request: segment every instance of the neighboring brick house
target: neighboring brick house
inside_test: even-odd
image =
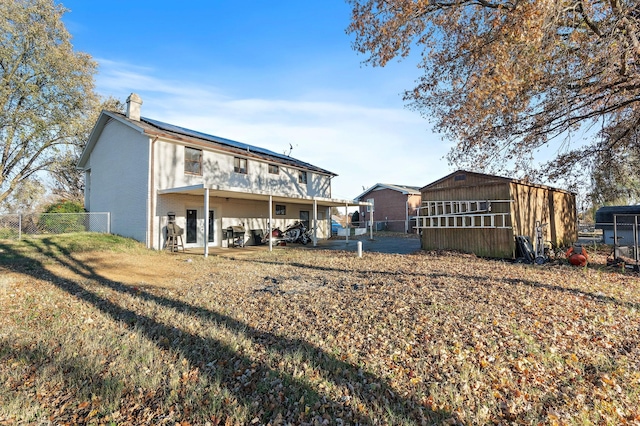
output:
[[[367,190],[354,199],[354,201],[367,202],[372,202],[374,207],[364,206],[359,207],[359,220],[360,226],[368,226],[373,215],[374,229],[379,230],[387,230],[397,232],[412,232],[412,227],[411,223],[412,219],[416,214],[416,209],[420,207],[421,202],[420,187],[401,185],[378,183]]]
[[[258,147],[202,133],[140,116],[142,100],[133,93],[127,100],[127,114],[103,111],[97,121],[77,166],[85,172],[85,208],[89,211],[110,212],[112,232],[145,242],[149,248],[159,249],[164,247],[169,216],[174,217],[177,225],[185,229],[185,246],[203,248],[206,256],[209,247],[225,247],[227,231],[230,227],[246,228],[245,241],[250,244],[252,236],[271,227],[285,227],[298,219],[313,227],[315,238],[327,238],[331,236],[330,207],[353,205],[353,200],[338,200],[331,198],[331,181],[336,174],[302,161]]]

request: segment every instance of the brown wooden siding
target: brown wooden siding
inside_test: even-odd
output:
[[[504,178],[472,173],[457,172],[446,178],[421,189],[422,201],[491,200],[513,200],[511,203],[492,203],[491,213],[510,213],[510,222],[512,229],[479,228],[422,228],[422,246],[424,250],[449,249],[475,253],[480,256],[503,258],[515,258],[515,235],[528,235],[534,242],[536,221],[547,224],[545,231],[545,240],[561,245],[567,245],[577,240],[576,203],[574,194],[543,186],[529,185]],[[465,179],[460,179],[460,175],[465,175]]]
[[[509,185],[510,180],[505,178],[481,174],[463,172],[459,171],[445,179],[429,185],[429,190],[438,189],[442,189],[464,187],[474,187],[495,184]]]
[[[510,199],[510,190],[507,183],[495,183],[481,186],[461,186],[449,188],[439,188],[423,190],[422,195],[422,201],[444,201],[467,200],[506,200]],[[497,212],[503,213],[509,211],[509,207],[499,206],[497,204],[491,208],[497,208],[502,207]]]
[[[514,237],[511,229],[499,229],[485,228],[481,229],[465,228],[458,229],[454,228],[446,228],[440,229],[426,228],[422,230],[422,247],[426,250],[439,250],[448,249],[474,253],[479,256],[501,258],[510,258],[514,256]],[[457,181],[452,185],[448,185],[455,179],[448,179],[436,188],[430,188],[422,191],[422,201],[490,200],[511,200],[508,182],[500,181],[484,182],[483,186],[478,184],[482,182],[474,175],[469,175],[466,181]],[[510,203],[494,203],[491,207],[491,213],[510,213]],[[469,186],[470,182],[477,186]]]
[[[511,184],[512,197],[515,201],[512,206],[512,214],[514,230],[514,235],[528,235],[533,241],[535,237],[535,227],[537,221],[548,224],[544,230],[544,239],[558,245],[568,245],[577,240],[576,213],[576,202],[573,194],[546,188],[529,186],[516,183]]]
[[[485,228],[481,229],[465,228],[448,228],[444,229],[430,228],[421,229],[422,233],[422,248],[425,250],[459,250],[464,252],[473,253],[479,256],[497,258],[510,258],[514,257],[514,238],[512,229],[502,228]]]

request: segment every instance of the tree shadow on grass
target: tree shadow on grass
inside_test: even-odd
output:
[[[300,339],[293,339],[260,330],[229,316],[177,300],[161,296],[108,279],[98,274],[91,268],[74,258],[72,254],[49,239],[42,239],[43,246],[27,242],[41,255],[54,260],[79,276],[111,290],[197,317],[201,320],[220,324],[250,340],[252,344],[263,346],[273,357],[299,356],[334,387],[348,389],[362,405],[351,404],[348,398],[337,399],[310,382],[307,377],[292,374],[272,366],[257,361],[218,340],[193,334],[177,327],[168,325],[100,296],[98,289],[48,273],[40,260],[25,258],[7,245],[2,248],[20,261],[8,266],[17,272],[47,280],[70,295],[91,305],[109,316],[115,321],[130,325],[161,349],[171,349],[215,380],[231,394],[261,422],[265,424],[279,416],[298,423],[318,421],[322,419],[318,413],[314,419],[314,408],[321,406],[330,418],[358,424],[375,424],[388,422],[433,424],[452,418],[453,414],[443,411],[435,411],[423,406],[413,396],[398,396],[386,381],[336,357],[315,345]],[[266,391],[277,384],[282,386],[278,399],[274,401],[271,393]],[[207,363],[217,359],[215,370],[207,369]],[[254,368],[256,372],[249,376],[241,373]],[[390,415],[387,420],[378,418],[385,413]]]
[[[602,303],[608,303],[629,308],[640,309],[640,303],[623,301],[616,298],[599,293],[595,293],[571,287],[566,287],[554,284],[549,284],[536,281],[513,278],[492,278],[484,276],[459,274],[455,272],[449,273],[419,273],[403,271],[370,270],[362,271],[356,271],[339,268],[320,266],[296,262],[289,263],[277,261],[241,259],[231,258],[236,261],[261,263],[275,265],[290,266],[299,268],[329,272],[349,273],[356,274],[364,279],[369,279],[374,275],[399,278],[403,276],[409,276],[425,278],[453,278],[463,280],[467,282],[473,281],[483,283],[489,283],[493,281],[502,282],[511,285],[521,285],[536,288],[541,288],[557,292],[565,293],[577,296],[586,297]]]
[[[6,370],[5,395],[13,393],[14,410],[21,411],[28,417],[25,421],[36,421],[38,417],[46,417],[55,416],[56,424],[82,424],[89,423],[92,417],[90,413],[104,404],[114,404],[123,397],[124,386],[117,377],[102,377],[96,373],[95,366],[89,364],[81,357],[71,357],[56,347],[48,347],[49,343],[40,341],[35,344],[28,344],[0,339],[0,374],[3,368]],[[43,382],[37,378],[43,368],[57,372],[63,377],[61,382]],[[45,413],[46,410],[52,410],[56,413]],[[3,404],[10,404],[7,399]],[[4,424],[0,417],[0,424]],[[11,369],[10,375],[7,369]]]
[[[615,297],[607,296],[601,293],[597,293],[586,291],[576,288],[568,287],[552,284],[543,283],[536,281],[513,278],[502,278],[496,279],[475,275],[436,273],[426,275],[432,278],[454,278],[463,280],[466,282],[476,282],[491,285],[494,281],[516,286],[523,286],[548,290],[555,292],[567,294],[579,297],[584,297],[602,303],[607,303],[622,307],[633,309],[640,309],[640,303],[619,300]]]

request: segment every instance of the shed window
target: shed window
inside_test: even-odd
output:
[[[278,215],[286,215],[286,206],[284,205],[280,205],[276,204],[275,207],[275,214]]]
[[[459,174],[454,177],[454,181],[462,181],[466,180],[466,174]]]
[[[189,147],[185,147],[184,172],[187,174],[202,175],[202,150]]]
[[[269,173],[272,174],[279,174],[279,165],[269,164],[268,169]]]
[[[235,157],[234,160],[234,172],[236,173],[247,174],[247,159],[243,158]]]

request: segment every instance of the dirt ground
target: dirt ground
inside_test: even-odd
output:
[[[44,267],[55,276],[68,279],[77,279],[86,278],[87,274],[127,285],[144,285],[162,288],[170,288],[176,285],[185,274],[183,264],[190,261],[193,257],[184,255],[150,256],[125,256],[121,253],[99,252],[101,253],[79,253],[73,255],[73,264],[66,259],[62,262],[48,263]]]

